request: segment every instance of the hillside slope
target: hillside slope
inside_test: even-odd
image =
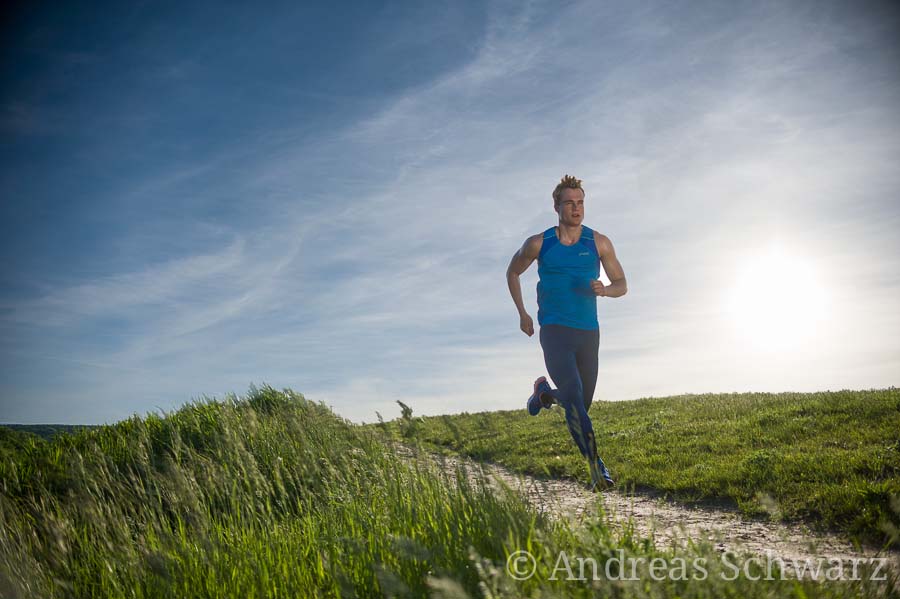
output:
[[[897,514],[900,510],[900,388],[878,390],[812,393],[688,395],[621,402],[594,402],[590,410],[600,453],[621,489],[653,490],[685,502],[725,502],[736,506],[748,517],[772,514],[788,521],[799,520],[873,543],[884,543],[899,524]],[[534,417],[528,416],[524,409],[396,420],[386,425],[395,436],[413,438],[435,447],[503,465],[515,471],[541,476],[574,478],[587,481],[587,472],[566,427],[562,409],[557,406]]]

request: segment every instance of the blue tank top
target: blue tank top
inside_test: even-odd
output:
[[[582,225],[582,235],[578,242],[570,246],[562,244],[556,234],[555,227],[551,227],[544,232],[542,244],[538,259],[539,281],[537,285],[538,321],[540,325],[557,324],[579,329],[592,330],[599,329],[597,314],[597,299],[590,286],[590,281],[599,278],[600,263],[592,229]]]

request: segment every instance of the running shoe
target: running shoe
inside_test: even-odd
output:
[[[552,389],[544,376],[540,376],[534,383],[534,391],[527,403],[527,409],[529,414],[533,416],[537,415],[543,408],[549,408],[554,404],[549,393]],[[546,398],[542,397],[544,393],[548,394]]]
[[[598,457],[596,462],[590,462],[590,470],[592,481],[592,490],[596,492],[616,485],[602,459]]]

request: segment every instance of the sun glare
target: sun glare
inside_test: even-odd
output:
[[[827,293],[813,259],[802,258],[779,247],[772,247],[754,254],[743,264],[738,265],[737,277],[727,300],[729,315],[742,340],[760,350],[777,351],[796,348],[813,341],[826,321]]]

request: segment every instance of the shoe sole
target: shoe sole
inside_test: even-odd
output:
[[[534,384],[534,388],[533,397],[538,394],[538,387],[542,382],[547,384],[547,377],[541,376],[536,380]],[[548,409],[557,402],[551,400],[550,405],[544,405],[542,399],[538,395],[538,401],[541,402],[543,409]]]
[[[537,394],[537,389],[541,382],[546,382],[546,377],[540,376],[535,382],[533,388],[533,393],[526,404],[526,408],[528,409],[530,415],[534,416],[538,414],[540,410],[546,407],[540,399],[540,397],[537,397],[537,400],[540,405],[537,412],[531,415],[530,406],[532,401]]]

